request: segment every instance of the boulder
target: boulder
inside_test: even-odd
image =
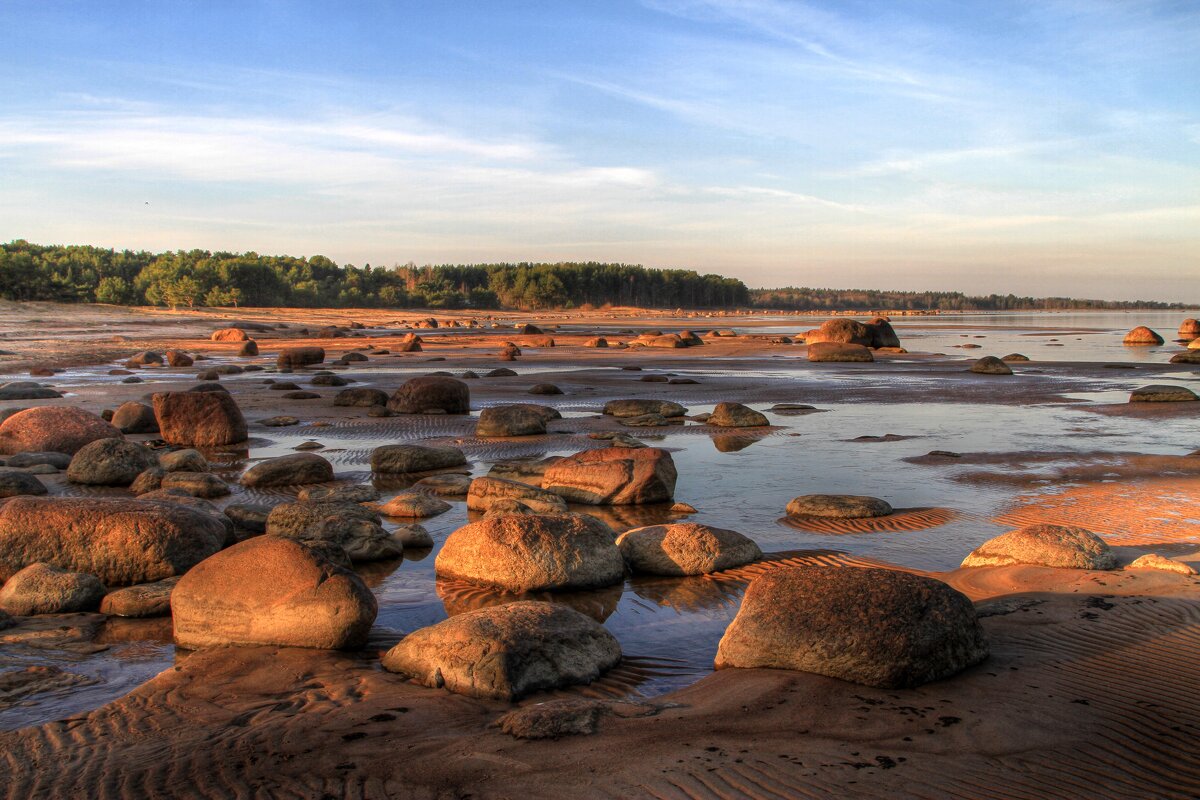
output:
[[[209,515],[183,506],[121,498],[51,498],[15,497],[0,507],[0,581],[32,563],[45,562],[64,569],[94,574],[107,586],[153,581],[180,574],[219,550],[226,537],[225,527]]]
[[[511,369],[502,367],[488,371],[484,376],[485,378],[504,377],[509,377],[516,376],[518,373]]]
[[[558,495],[522,482],[487,476],[482,476],[471,481],[467,497],[467,506],[469,510],[487,512],[500,500],[515,500],[534,513],[563,513],[568,510],[565,501]]]
[[[1123,340],[1123,344],[1133,346],[1151,346],[1164,344],[1164,339],[1157,333],[1151,329],[1145,326],[1138,326],[1127,333]]]
[[[551,420],[561,418],[561,414],[554,409],[533,404],[509,404],[485,408],[481,411],[475,432],[477,437],[494,437],[542,435],[547,432],[546,424]]]
[[[608,348],[609,344],[606,338],[602,337],[594,337],[585,341],[584,346],[592,348]]]
[[[342,390],[335,395],[333,404],[336,406],[357,407],[385,406],[388,401],[388,394],[381,390],[363,387],[357,387]]]
[[[210,465],[203,455],[197,450],[189,448],[162,453],[158,458],[159,465],[165,472],[206,472],[210,471]]]
[[[338,375],[332,374],[318,374],[312,378],[311,383],[313,386],[326,387],[339,387],[348,385],[351,381]]]
[[[840,318],[826,321],[818,328],[808,332],[804,335],[805,343],[811,346],[816,343],[826,343],[851,344],[869,347],[873,345],[875,340],[872,329],[863,323],[850,319]],[[897,344],[887,346],[899,346],[897,338]]]
[[[675,349],[686,348],[688,345],[676,334],[666,334],[642,338],[640,336],[638,341],[647,346],[656,348]]]
[[[62,393],[51,388],[38,385],[18,385],[32,382],[12,382],[0,388],[0,401],[30,400],[37,399],[54,399],[63,397]]]
[[[214,342],[239,342],[246,341],[249,337],[245,331],[239,328],[225,328],[214,331],[211,335],[210,339]]]
[[[528,391],[529,394],[540,395],[560,395],[564,393],[559,387],[551,383],[540,383],[532,386]]]
[[[407,491],[397,495],[385,503],[374,506],[384,516],[404,518],[426,518],[436,516],[451,510],[450,504],[438,498],[419,491]]]
[[[334,479],[333,466],[328,460],[314,453],[297,453],[268,459],[252,466],[244,472],[239,481],[245,487],[284,486],[329,482]]]
[[[166,362],[169,366],[179,368],[192,366],[195,360],[188,354],[178,350],[166,350],[165,356]]]
[[[1200,364],[1200,349],[1193,350],[1189,350],[1177,353],[1170,358],[1169,362],[1173,364],[1192,364],[1190,365]],[[1200,341],[1199,339],[1194,341]]]
[[[1030,361],[1029,357],[1019,353],[1012,353],[1001,357],[1000,361],[1008,363],[1028,362]]]
[[[128,486],[145,470],[158,465],[158,459],[155,453],[143,445],[121,439],[100,439],[87,444],[76,453],[67,469],[67,479],[76,484],[110,486]]]
[[[643,399],[624,399],[608,401],[603,408],[603,414],[620,418],[627,417],[636,417],[651,414],[657,414],[667,418],[684,416],[687,411],[685,407],[672,401]]]
[[[871,341],[868,346],[875,348],[901,348],[901,343],[898,336],[888,320],[883,317],[877,317],[865,326],[869,330]]]
[[[752,540],[737,532],[695,523],[676,523],[635,528],[620,535],[615,542],[633,573],[669,576],[688,576],[701,575],[742,566],[763,557],[760,548]]]
[[[338,649],[358,648],[364,644],[377,612],[377,603],[371,591],[356,574],[333,563],[302,543],[275,537],[259,537],[242,542],[202,562],[185,575],[175,587],[170,598],[175,640],[179,646],[192,649],[226,645],[259,645]]]
[[[555,341],[551,336],[545,335],[526,336],[522,341],[523,346],[540,348],[555,347]],[[519,348],[515,354],[520,355]]]
[[[381,658],[383,669],[406,675],[431,688],[441,688],[474,697],[511,701],[536,691],[590,683],[621,660],[621,649],[616,639],[599,623],[574,609],[555,603],[523,601],[469,611],[408,635]]]
[[[418,549],[422,550],[432,548],[434,544],[433,536],[422,525],[413,523],[397,526],[392,536],[406,549]]]
[[[229,495],[232,491],[226,482],[216,475],[209,473],[187,472],[175,472],[164,475],[160,480],[160,488],[181,490],[194,497],[209,499]]]
[[[1200,399],[1193,391],[1185,387],[1169,385],[1147,385],[1134,390],[1130,395],[1129,402],[1186,402]]]
[[[962,562],[961,567],[982,567],[1026,564],[1065,569],[1108,570],[1116,568],[1116,560],[1107,543],[1093,533],[1083,528],[1046,524],[1038,524],[1011,531],[989,540],[970,553]]]
[[[470,410],[470,392],[467,384],[454,378],[435,376],[411,378],[395,391],[387,403],[387,408],[394,413],[413,414],[435,413],[458,414],[467,414]]]
[[[164,362],[162,355],[156,352],[147,350],[134,355],[129,359],[127,363],[137,366],[154,365],[162,365]]]
[[[1200,338],[1200,321],[1193,318],[1188,318],[1181,323],[1178,329],[1178,335],[1180,339],[1190,341]]]
[[[100,603],[100,612],[108,615],[133,618],[146,618],[170,615],[170,601],[171,593],[180,578],[176,577],[156,582],[132,586],[116,590],[106,595]]]
[[[232,397],[225,391],[203,392],[158,392],[151,397],[162,440],[172,445],[209,447],[239,443],[247,440],[247,425],[240,409]]]
[[[1166,571],[1184,575],[1195,575],[1196,571],[1190,566],[1182,562],[1164,557],[1154,553],[1150,553],[1139,557],[1124,568],[1128,570],[1137,570],[1144,569]]]
[[[66,453],[53,451],[28,452],[19,453],[7,459],[7,466],[15,468],[48,467],[58,470],[64,470],[69,466],[72,456]]]
[[[518,592],[599,588],[620,583],[624,577],[624,562],[614,542],[615,534],[606,524],[590,516],[578,514],[529,515],[521,514],[503,514],[484,518],[457,529],[445,541],[434,563],[437,575]]]
[[[1013,375],[1012,369],[1002,360],[993,356],[984,356],[973,363],[970,368],[970,372],[978,374],[991,375]]]
[[[294,369],[322,363],[325,359],[325,351],[322,347],[308,346],[301,347],[285,347],[280,350],[277,357],[277,367]]]
[[[756,427],[767,426],[771,423],[764,415],[742,404],[733,402],[723,402],[717,404],[712,413],[707,420],[707,424],[722,427]]]
[[[0,422],[0,453],[7,454],[52,451],[73,455],[86,444],[101,439],[119,439],[123,434],[115,427],[96,415],[74,406],[32,407],[18,412]]]
[[[378,473],[399,474],[416,473],[462,466],[466,464],[466,458],[462,451],[452,447],[400,444],[381,446],[372,451],[370,460],[371,470]]]
[[[810,362],[829,362],[840,363],[873,362],[874,358],[869,348],[865,346],[851,343],[818,342],[809,345],[807,351],[807,357]]]
[[[413,488],[438,496],[449,496],[453,497],[467,495],[472,481],[471,476],[454,473],[447,473],[445,474],[431,475],[420,479],[413,484]]]
[[[135,495],[140,496],[160,489],[162,478],[166,475],[166,471],[158,466],[154,466],[147,469],[138,475],[128,487],[130,492]]]
[[[45,563],[34,563],[13,574],[0,589],[0,609],[10,614],[24,616],[92,611],[96,609],[105,593],[104,585],[93,575],[76,572],[69,572]]]
[[[238,352],[238,356],[243,357],[251,357],[259,355],[259,346],[255,340],[250,339],[243,343]]]
[[[718,645],[715,668],[766,668],[799,670],[884,689],[909,688],[946,678],[986,659],[989,647],[971,600],[946,584],[930,578],[887,569],[815,566],[771,569],[753,580],[748,587],[738,613]]]
[[[662,448],[609,447],[602,449],[585,451],[561,459],[546,469],[541,487],[560,495],[569,502],[597,505],[619,505],[664,502],[672,500],[677,476],[677,472],[670,453]]]
[[[126,434],[158,433],[158,424],[153,409],[146,404],[134,401],[128,401],[119,406],[114,413],[111,424]]]
[[[33,474],[13,469],[0,469],[0,498],[4,498],[25,495],[34,496],[47,494],[47,488]]]
[[[313,501],[300,501],[278,505],[272,509],[266,520],[266,534],[302,541],[326,542],[341,547],[352,561],[371,561],[400,557],[403,547],[381,527],[379,513],[356,503]]]
[[[818,495],[798,496],[787,503],[786,513],[791,516],[809,516],[844,519],[872,518],[892,514],[894,509],[887,502],[874,497],[845,495]]]

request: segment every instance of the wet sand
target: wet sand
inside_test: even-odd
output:
[[[1150,551],[1200,566],[1198,403],[1128,405],[1128,390],[1148,382],[1196,386],[1200,368],[1166,364],[1177,345],[1131,355],[1122,370],[1087,361],[1037,361],[1014,365],[1014,377],[974,376],[965,367],[991,349],[918,353],[904,319],[893,320],[908,354],[880,355],[874,364],[809,364],[803,347],[745,335],[683,350],[601,350],[581,346],[595,332],[626,342],[622,328],[773,328],[779,321],[506,316],[507,330],[421,330],[423,352],[396,354],[399,329],[366,329],[356,338],[312,340],[282,332],[257,334],[262,356],[236,359],[237,344],[207,342],[207,333],[229,321],[205,314],[110,312],[116,342],[86,342],[95,319],[34,323],[40,310],[5,307],[0,316],[7,351],[0,368],[20,370],[35,362],[67,369],[44,381],[69,394],[61,400],[8,402],[3,407],[73,403],[97,412],[160,390],[193,386],[196,372],[222,363],[272,365],[279,346],[319,344],[333,356],[369,345],[394,351],[337,371],[359,385],[391,390],[415,374],[511,367],[517,377],[470,380],[473,409],[505,402],[540,402],[564,412],[546,437],[475,439],[471,417],[376,417],[330,404],[336,389],[309,387],[306,374],[221,376],[251,421],[249,447],[211,454],[229,480],[250,462],[319,440],[342,482],[372,480],[366,456],[377,444],[417,440],[461,446],[477,476],[499,460],[562,454],[605,443],[586,434],[618,430],[672,450],[681,475],[676,497],[700,510],[686,519],[741,530],[768,553],[764,562],[699,579],[631,579],[616,590],[560,598],[607,622],[628,657],[593,686],[528,697],[521,706],[562,699],[605,704],[597,734],[550,741],[517,741],[494,726],[512,706],[421,688],[379,669],[378,655],[407,631],[469,608],[513,598],[432,578],[432,553],[363,570],[382,607],[368,650],[350,655],[275,648],[232,648],[176,654],[162,623],[122,626],[92,614],[28,621],[0,633],[0,667],[44,665],[32,692],[0,683],[0,719],[27,723],[0,736],[9,797],[119,796],[470,797],[1195,797],[1199,792],[1200,579],[1152,571],[1092,572],[1021,567],[956,570],[957,562],[982,541],[1018,525],[1047,521],[1083,525],[1108,539],[1123,565]],[[711,669],[711,652],[753,575],[784,565],[816,563],[835,569],[870,564],[943,578],[978,602],[993,649],[988,661],[953,678],[912,690],[886,692],[798,672]],[[676,399],[695,414],[732,399],[768,413],[769,429],[725,430],[696,422],[663,428],[627,428],[596,414],[606,400],[620,397]],[[797,524],[782,514],[790,496],[835,490],[886,497],[898,512],[880,520]],[[106,371],[138,350],[169,347],[211,356],[190,369],[136,369],[143,383],[124,384]],[[244,318],[309,326],[417,319],[413,313],[251,311]],[[515,363],[497,360],[500,342],[526,340],[510,328],[513,321],[565,322],[553,348],[527,347]],[[681,517],[660,506],[600,513],[617,530]],[[427,524],[437,543],[469,518],[461,501]],[[288,402],[261,382],[268,377],[293,380],[322,398]],[[294,489],[234,493],[226,502],[280,502]],[[297,427],[269,428],[255,422],[280,413],[300,417]],[[52,494],[125,491],[83,489],[46,475]],[[773,403],[810,403],[819,414],[769,412]],[[673,374],[699,384],[643,383],[642,376]],[[531,396],[529,386],[554,382],[564,395]],[[801,318],[796,332],[820,322]]]

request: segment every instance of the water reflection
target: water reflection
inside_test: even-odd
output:
[[[568,606],[601,622],[605,621],[615,612],[623,594],[623,587],[619,584],[614,586],[584,591],[554,592],[546,591],[516,593],[493,587],[487,587],[460,580],[439,577],[436,582],[436,591],[443,603],[447,616],[455,616],[466,612],[523,600],[533,600],[556,603]]]

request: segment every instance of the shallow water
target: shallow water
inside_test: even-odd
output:
[[[1057,466],[1098,453],[1182,454],[1196,448],[1195,418],[1145,418],[1099,415],[1087,409],[1096,403],[1122,403],[1146,379],[1117,371],[1104,379],[1112,388],[1067,393],[1071,401],[1024,405],[981,403],[945,402],[817,402],[821,412],[795,416],[765,411],[775,428],[751,434],[717,430],[698,424],[627,432],[672,452],[680,474],[675,499],[696,506],[698,514],[672,517],[666,507],[603,510],[579,507],[573,510],[596,513],[620,531],[636,525],[683,519],[737,530],[753,538],[769,557],[795,561],[885,562],[927,571],[952,570],[973,547],[1008,528],[994,521],[1022,490],[1052,482]],[[719,638],[735,614],[748,574],[690,579],[630,579],[615,589],[544,598],[564,601],[600,619],[620,641],[628,660],[616,673],[584,691],[597,694],[654,696],[689,684],[709,671]],[[380,444],[427,440],[460,445],[469,456],[471,475],[485,475],[495,461],[561,455],[604,444],[577,435],[591,426],[600,400],[568,395],[528,399],[561,408],[566,419],[550,426],[570,433],[498,443],[473,439],[473,417],[356,418],[277,429],[255,428],[248,454],[231,456],[222,473],[231,481],[250,460],[290,453],[301,442],[318,439],[342,480],[369,481],[369,451]],[[91,709],[117,697],[173,663],[175,651],[164,637],[137,638],[137,632],[111,636],[107,651],[86,654],[6,645],[0,656],[2,669],[47,663],[85,678],[85,684],[44,693],[0,712],[0,730],[35,724]],[[466,609],[513,599],[487,590],[435,580],[436,550],[451,532],[469,520],[464,501],[450,499],[452,511],[424,522],[436,541],[434,551],[361,569],[381,604],[374,639],[382,643]],[[784,506],[793,496],[815,493],[865,494],[884,498],[898,510],[893,521],[870,532],[855,532],[854,526],[800,527],[784,518]],[[981,470],[951,458],[911,464],[929,452],[1062,454],[1020,465],[1028,480],[1024,489],[1002,480],[962,476]],[[784,381],[802,395],[806,386],[845,386],[882,379],[877,371],[813,372],[804,361],[785,362],[752,375]],[[409,375],[444,368],[440,363],[406,363],[373,370],[361,385],[393,386]],[[60,374],[53,382],[65,386],[120,380],[97,367]],[[280,502],[295,493],[287,490],[236,492],[220,502]],[[678,372],[695,376],[747,376],[747,371],[725,366],[721,359],[705,359],[703,368]],[[901,397],[911,388],[940,382],[938,376],[890,374]],[[980,320],[993,344],[1024,335],[1019,329],[999,331]],[[1088,333],[1092,355],[1111,344],[1112,332]],[[232,387],[261,381],[265,374],[222,377]],[[1113,355],[1089,360],[1129,360],[1131,350],[1118,346]],[[711,411],[712,404],[691,404],[690,414]],[[927,334],[958,340],[959,330]],[[916,337],[902,329],[901,336],[913,350]],[[1180,372],[1180,381],[1195,381],[1195,373]],[[697,387],[679,386],[681,400]],[[379,484],[394,493],[401,485]],[[962,317],[941,321],[963,325]],[[532,364],[517,372],[540,371]]]

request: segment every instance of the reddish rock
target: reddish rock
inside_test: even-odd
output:
[[[610,447],[586,451],[561,459],[546,469],[542,487],[561,496],[569,502],[597,505],[620,505],[665,502],[672,500],[678,474],[669,451],[658,448]]]
[[[73,455],[86,444],[99,439],[112,438],[122,438],[122,433],[115,427],[96,415],[74,406],[55,406],[30,408],[14,414],[0,422],[0,453],[9,454],[52,451]]]
[[[247,424],[236,402],[226,391],[209,392],[167,392],[153,394],[152,402],[162,438],[170,444],[188,446],[217,446],[244,442],[247,438]]]
[[[470,392],[467,384],[454,378],[437,376],[427,376],[410,379],[394,392],[387,404],[387,408],[394,413],[411,414],[435,413],[458,414],[467,414],[470,410]]]

